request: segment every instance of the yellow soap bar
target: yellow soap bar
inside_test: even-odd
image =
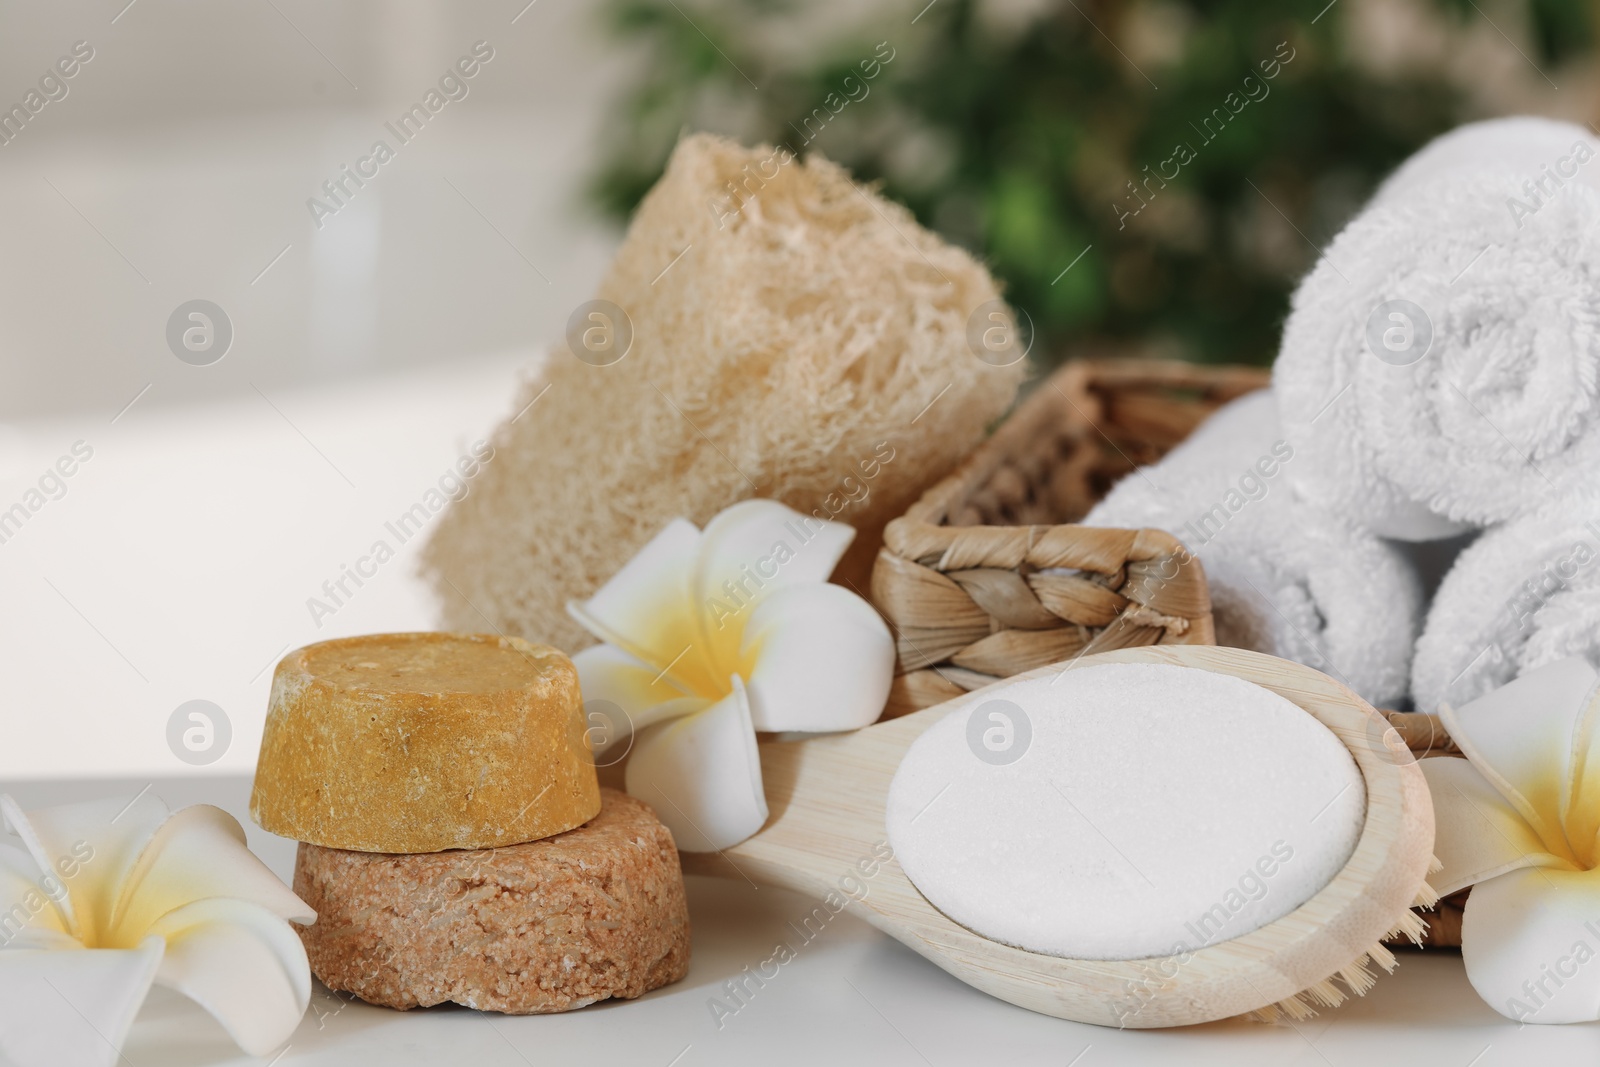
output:
[[[402,633],[347,638],[313,644],[288,654],[276,667],[250,806],[252,819],[271,833],[327,847],[368,852],[417,853],[502,846],[536,840],[575,828],[598,814],[602,801],[587,737],[576,668],[560,651],[510,637],[444,633]]]

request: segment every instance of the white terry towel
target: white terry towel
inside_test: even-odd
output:
[[[1522,673],[1577,654],[1600,664],[1600,495],[1593,490],[1552,499],[1537,511],[1486,531],[1458,557],[1435,596],[1414,654],[1412,690],[1418,710],[1436,711],[1441,702],[1459,706],[1512,681]]]
[[[1283,438],[1272,392],[1262,390],[1224,406],[1159,463],[1126,476],[1082,522],[1088,525],[1162,529],[1178,537],[1200,560],[1208,577],[1219,643],[1248,648],[1301,662],[1330,674],[1376,705],[1395,707],[1407,694],[1411,651],[1420,621],[1422,597],[1418,580],[1397,547],[1297,501],[1288,479],[1295,465],[1305,462]]]
[[[1599,146],[1591,130],[1570,122],[1534,116],[1516,116],[1466,124],[1437,137],[1401,164],[1382,184],[1373,197],[1375,203],[1465,171],[1503,175],[1513,179],[1517,193],[1506,192],[1521,202],[1518,213],[1524,208],[1538,209],[1536,201],[1547,196],[1550,190],[1573,180],[1600,189],[1600,166],[1589,166],[1600,159],[1592,154]],[[1577,145],[1587,146],[1588,152],[1576,152]]]
[[[1302,459],[1291,475],[1306,498],[1383,536],[1414,540],[1440,538],[1530,512],[1557,487],[1571,486],[1600,460],[1600,186],[1600,144],[1581,127],[1546,120],[1512,119],[1468,125],[1431,143],[1395,173],[1370,204],[1337,236],[1294,295],[1274,376],[1286,433]]]

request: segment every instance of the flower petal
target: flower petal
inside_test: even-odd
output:
[[[108,1067],[116,1061],[133,1020],[145,998],[162,959],[163,941],[153,937],[132,950],[85,949],[0,951],[0,1062],[21,1067]]]
[[[742,684],[734,678],[734,693],[701,712],[651,727],[639,734],[626,771],[627,792],[650,805],[671,831],[679,851],[695,852],[716,851],[735,845],[760,829],[768,816],[754,731]]]
[[[244,900],[213,898],[193,902],[163,916],[151,930],[166,938],[166,952],[155,980],[192,998],[217,1019],[246,1053],[262,1057],[289,1039],[306,1011],[311,991],[311,977],[304,944],[288,923],[267,907]]]
[[[710,702],[702,698],[688,697],[665,679],[659,668],[653,668],[624,651],[601,643],[575,653],[571,658],[578,671],[589,738],[594,756],[600,757],[615,745],[628,739],[637,731],[661,720],[705,708]]]
[[[1443,896],[1510,871],[1531,867],[1575,868],[1573,863],[1550,854],[1539,835],[1520,814],[1465,758],[1433,757],[1419,761],[1432,798],[1435,821],[1434,853],[1443,868],[1428,880]]]
[[[704,529],[696,556],[693,584],[699,602],[706,605],[716,598],[737,611],[783,588],[825,583],[855,537],[855,529],[845,524],[805,515],[778,502],[766,499],[751,499],[730,506],[714,517]]]
[[[1545,843],[1546,848],[1573,860],[1563,824],[1570,804],[1573,749],[1587,747],[1584,730],[1597,677],[1594,667],[1575,656],[1526,673],[1514,681],[1458,709],[1443,706],[1440,717],[1450,735],[1479,772],[1520,812]]]
[[[1531,869],[1512,872],[1475,885],[1463,913],[1462,954],[1469,980],[1482,998],[1503,1015],[1521,1022],[1550,1023],[1586,1021],[1600,1018],[1600,923],[1600,872]]]
[[[839,585],[821,584],[785,588],[764,599],[754,611],[744,634],[744,660],[750,665],[746,677],[754,728],[764,731],[830,731],[856,729],[870,724],[882,714],[893,677],[895,657],[893,639],[880,614],[862,599]]]
[[[1589,697],[1574,727],[1568,758],[1570,767],[1568,771],[1569,785],[1565,795],[1566,802],[1562,817],[1564,832],[1582,866],[1590,867],[1600,866],[1600,686]]]
[[[59,878],[42,875],[32,856],[20,849],[0,842],[0,949],[43,948],[61,944],[61,937],[71,940],[66,918],[56,900],[65,896],[65,890]]]
[[[747,678],[748,659],[742,655],[743,634],[759,604],[784,589],[825,583],[855,535],[853,527],[807,516],[771,499],[752,499],[732,505],[711,519],[702,535],[691,580],[701,612],[713,668],[721,678],[737,673]]]
[[[42,870],[58,870],[62,864],[77,861],[78,874],[66,881],[67,895],[59,905],[73,935],[87,945],[97,945],[103,933],[103,925],[115,906],[122,883],[152,835],[168,816],[168,807],[146,789],[132,799],[109,798],[23,812],[11,797],[0,794],[0,813],[24,843]]]
[[[587,625],[592,622],[602,630],[595,636],[614,644],[623,644],[612,637],[619,635],[635,636],[650,629],[657,618],[665,612],[678,610],[689,597],[687,578],[700,537],[700,531],[686,519],[678,518],[668,523],[587,600],[577,603],[582,614],[577,620]],[[654,657],[641,653],[638,657],[649,661]]]
[[[725,672],[714,666],[713,642],[705,630],[703,612],[692,593],[690,578],[700,533],[687,519],[673,519],[588,600],[568,603],[568,613],[594,636],[667,674],[682,690],[702,695],[726,692]]]
[[[171,815],[156,831],[125,879],[115,912],[105,929],[106,947],[125,947],[139,943],[163,916],[197,900],[226,897],[259,904],[279,919],[310,923],[317,915],[247,848],[244,830],[232,815],[210,805],[193,805]]]

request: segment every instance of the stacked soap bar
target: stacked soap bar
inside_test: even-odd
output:
[[[511,1013],[562,1011],[608,997],[632,997],[682,977],[687,970],[689,929],[681,876],[672,836],[646,806],[597,784],[575,668],[563,653],[514,638],[440,633],[370,635],[315,644],[289,654],[277,667],[251,801],[251,815],[264,829],[300,841],[294,885],[320,917],[302,932],[314,973],[328,986],[401,1009],[449,1001]]]
[[[251,803],[251,816],[268,831],[315,845],[368,852],[423,853],[455,848],[489,848],[539,839],[580,826],[600,811],[599,786],[587,743],[576,669],[563,653],[515,638],[435,633],[366,635],[316,644],[290,653],[277,666]]]

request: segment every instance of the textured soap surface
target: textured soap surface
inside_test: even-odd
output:
[[[1354,851],[1365,816],[1365,783],[1347,748],[1313,716],[1275,693],[1232,676],[1165,664],[1106,664],[986,690],[932,726],[910,747],[891,784],[886,815],[890,842],[908,876],[924,896],[952,919],[989,938],[1037,952],[1079,959],[1133,959],[1174,955],[1239,936],[1292,912],[1332,880]]]
[[[350,992],[372,1003],[400,1009],[452,1002],[479,1009],[518,1014],[567,1011],[610,997],[632,998],[685,976],[690,955],[690,924],[678,857],[671,834],[644,803],[607,788],[601,814],[580,828],[545,840],[501,848],[406,856],[375,855],[300,845],[293,888],[319,914],[316,924],[298,927],[314,974],[332,989]]]
[[[441,633],[375,635],[322,642],[291,652],[276,668],[251,801],[251,817],[265,829],[283,836],[332,848],[385,853],[423,853],[456,848],[488,848],[540,839],[580,826],[600,811],[599,785],[587,741],[576,670],[563,653],[514,638]]]

